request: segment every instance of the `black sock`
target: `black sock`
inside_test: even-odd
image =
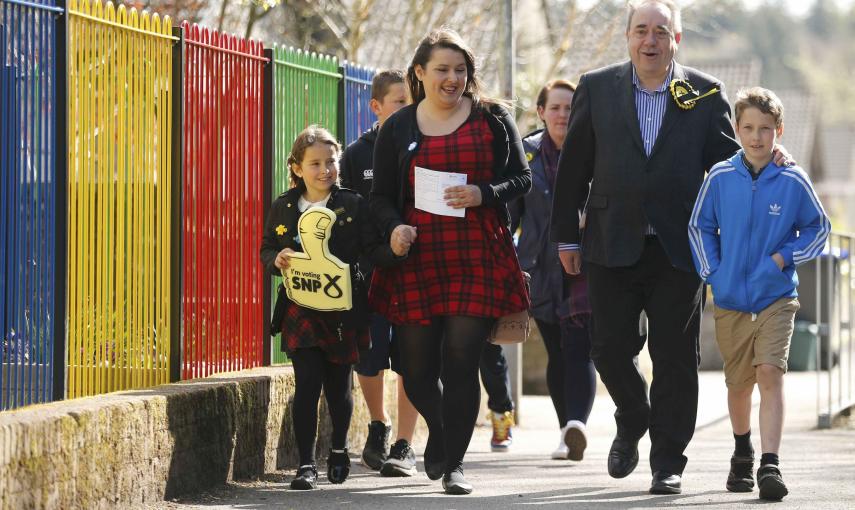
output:
[[[754,452],[751,441],[751,433],[749,429],[748,433],[741,435],[734,434],[735,446],[734,455],[744,457],[752,457],[753,459]]]
[[[779,465],[779,458],[778,454],[774,453],[762,453],[760,465],[772,464],[776,466]]]

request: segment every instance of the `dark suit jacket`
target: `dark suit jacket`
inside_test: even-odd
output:
[[[583,260],[610,267],[630,266],[639,259],[643,250],[645,230],[648,222],[654,227],[672,264],[679,269],[694,273],[687,232],[689,216],[705,174],[714,164],[731,156],[739,149],[730,118],[730,110],[722,85],[713,77],[674,62],[673,78],[686,79],[697,90],[704,92],[716,84],[722,92],[700,100],[692,110],[680,110],[669,96],[662,124],[649,159],[644,152],[635,104],[631,62],[624,62],[590,72],[582,76],[573,98],[570,123],[559,163],[551,222],[551,238],[559,243],[582,243]],[[584,239],[580,239],[578,210],[584,206],[587,197],[587,220]]]

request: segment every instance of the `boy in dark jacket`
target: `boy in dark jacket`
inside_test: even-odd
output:
[[[738,92],[735,105],[736,131],[743,148],[735,156],[714,166],[700,189],[689,223],[689,236],[695,265],[702,279],[712,286],[715,303],[716,339],[723,357],[729,409],[736,445],[726,486],[732,492],[747,492],[753,489],[753,450],[750,437],[751,396],[755,382],[760,390],[760,426],[762,453],[757,479],[761,499],[780,500],[788,493],[780,472],[778,455],[784,416],[783,376],[787,369],[787,361],[795,314],[798,309],[796,266],[821,254],[830,230],[830,223],[806,173],[799,167],[778,167],[772,160],[772,152],[777,138],[783,134],[783,106],[774,92],[756,87]]]

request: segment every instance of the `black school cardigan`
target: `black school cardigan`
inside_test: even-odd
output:
[[[374,146],[374,177],[369,202],[369,206],[387,240],[396,226],[403,224],[404,192],[412,159],[424,136],[419,131],[416,116],[417,104],[405,106],[390,117],[381,128]],[[531,187],[531,174],[518,130],[510,113],[503,107],[496,105],[473,105],[473,113],[483,112],[493,135],[492,147],[494,159],[493,180],[489,183],[478,184],[482,197],[482,205],[496,207],[503,222],[510,227],[510,218],[506,203],[527,193]]]

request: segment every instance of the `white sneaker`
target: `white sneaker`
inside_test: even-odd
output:
[[[563,460],[567,459],[568,453],[568,448],[564,441],[564,432],[562,428],[561,434],[561,438],[558,447],[553,451],[551,455],[551,459],[558,460]]]
[[[577,420],[571,420],[562,428],[563,442],[567,450],[567,454],[566,458],[576,461],[582,461],[584,453],[587,446],[587,437],[585,424]]]

